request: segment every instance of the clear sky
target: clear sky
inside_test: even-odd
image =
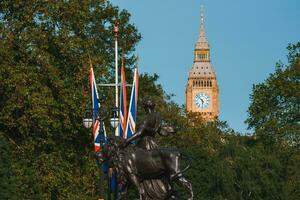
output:
[[[188,76],[188,71],[192,68],[194,47],[200,28],[200,7],[204,4],[204,14],[205,30],[211,49],[211,60],[217,75],[220,93],[220,120],[226,120],[235,131],[246,132],[247,125],[243,123],[247,117],[247,109],[249,105],[252,85],[263,81],[270,73],[274,72],[275,63],[280,60],[286,63],[287,47],[288,43],[294,43],[300,40],[300,0],[172,0],[110,0],[113,4],[132,13],[131,22],[137,26],[143,37],[137,48],[140,59],[139,65],[141,72],[156,73],[160,76],[160,82],[168,93],[175,93],[174,101],[180,104],[185,104],[185,86]]]

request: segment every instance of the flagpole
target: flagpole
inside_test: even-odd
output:
[[[118,34],[119,30],[118,25],[119,24],[117,20],[116,20],[114,24],[115,47],[115,107],[118,108]],[[115,135],[118,136],[118,128],[119,130],[118,126],[115,131]]]
[[[118,97],[119,99],[118,88],[119,84],[118,83],[118,34],[119,30],[118,26],[119,24],[116,18],[114,25],[114,29],[115,45],[115,108],[118,108],[119,104]],[[108,200],[112,199],[111,198],[111,189],[113,170],[110,165],[108,175]],[[119,126],[117,126],[115,132],[115,136],[118,136],[119,134]],[[119,109],[117,109],[118,114],[118,118],[120,114],[119,112]]]

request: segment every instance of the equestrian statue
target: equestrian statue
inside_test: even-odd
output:
[[[150,98],[146,98],[143,100],[143,104],[146,114],[146,116],[137,130],[131,137],[125,140],[118,137],[110,137],[104,146],[101,151],[96,152],[96,158],[99,163],[109,162],[109,163],[117,173],[118,189],[118,200],[123,200],[127,199],[127,194],[129,187],[134,186],[138,192],[139,198],[141,200],[180,200],[173,186],[175,184],[186,189],[189,194],[188,200],[193,200],[193,192],[192,185],[185,177],[183,173],[189,169],[190,165],[184,166],[181,163],[182,159],[188,159],[188,156],[183,155],[181,152],[172,149],[160,148],[155,137],[158,134],[163,136],[167,136],[175,133],[174,128],[167,126],[162,126],[162,122],[160,114],[154,110],[155,106],[154,102]]]

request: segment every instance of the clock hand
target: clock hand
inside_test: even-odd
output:
[[[200,99],[202,103],[203,105],[204,103],[204,101],[201,97]]]

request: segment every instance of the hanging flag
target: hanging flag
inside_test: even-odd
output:
[[[130,104],[129,108],[129,112],[127,120],[125,136],[125,139],[130,137],[135,133],[136,125],[137,104],[138,98],[138,69],[136,68],[135,67],[134,76],[132,88]]]
[[[127,113],[127,106],[126,95],[127,97],[126,90],[126,84],[125,75],[124,58],[124,49],[123,51],[122,60],[121,77],[121,83],[120,88],[121,86],[120,93],[120,114],[119,132],[119,136],[123,138],[125,138],[126,125]]]
[[[100,106],[99,98],[98,96],[97,87],[94,75],[92,64],[90,64],[90,84],[92,100],[92,111],[93,109],[92,116],[92,132],[94,140],[94,151],[97,151],[101,149],[101,143],[105,143],[106,139],[106,133],[104,123],[102,124],[102,128],[100,122],[98,119],[98,113]],[[101,134],[99,133],[100,129],[101,128]]]

